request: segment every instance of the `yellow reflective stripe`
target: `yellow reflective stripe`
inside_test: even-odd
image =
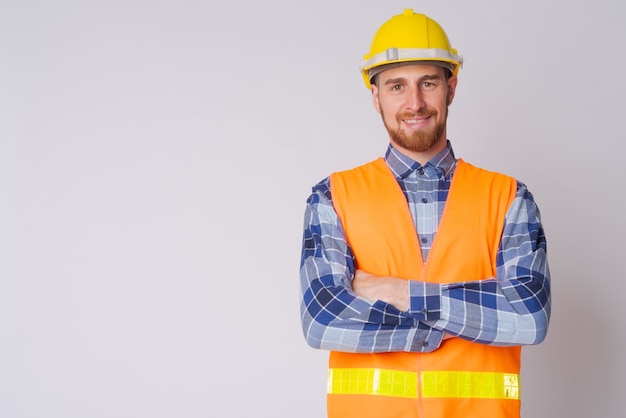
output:
[[[350,368],[346,369],[329,369],[328,378],[328,394],[358,394],[390,396],[412,398],[417,398],[418,389],[417,378],[417,373],[403,371],[382,369],[364,368]]]
[[[487,372],[436,371],[422,372],[422,397],[427,398],[478,398],[501,399],[519,399],[520,393],[519,374]],[[387,396],[418,398],[418,384],[417,373],[404,371],[369,368],[329,368],[327,393],[340,395],[355,394]]]
[[[487,372],[437,371],[422,372],[422,379],[423,383],[422,394],[424,398],[478,398],[501,399],[520,399],[519,374]]]

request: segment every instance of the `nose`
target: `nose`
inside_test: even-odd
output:
[[[418,86],[414,86],[410,89],[406,104],[407,110],[416,111],[422,109],[425,105],[423,93]]]

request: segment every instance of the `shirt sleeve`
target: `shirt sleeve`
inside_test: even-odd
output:
[[[443,332],[415,319],[406,312],[402,312],[393,306],[382,301],[372,302],[356,296],[352,290],[351,283],[355,269],[354,257],[345,237],[340,221],[333,207],[330,193],[329,178],[314,187],[306,205],[300,273],[301,283],[301,318],[304,335],[309,345],[315,348],[349,352],[364,352],[368,353],[401,351],[422,352],[432,351],[438,347],[443,336]]]
[[[412,317],[447,333],[469,340],[492,345],[516,345],[537,344],[544,340],[547,332],[551,308],[550,277],[546,251],[546,240],[540,217],[540,213],[532,195],[524,184],[518,182],[517,194],[505,217],[505,222],[496,262],[496,277],[479,281],[463,281],[443,285],[434,283],[410,282],[409,288],[410,306],[409,312]]]

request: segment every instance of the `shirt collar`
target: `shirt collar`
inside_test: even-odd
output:
[[[396,178],[404,178],[412,172],[420,168],[425,168],[427,169],[431,167],[437,170],[439,174],[448,177],[452,172],[456,164],[456,159],[449,140],[447,140],[446,147],[436,155],[422,167],[420,163],[413,160],[399,151],[390,143],[385,156],[385,160]]]

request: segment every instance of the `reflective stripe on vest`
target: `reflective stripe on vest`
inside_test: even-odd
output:
[[[421,373],[422,379],[422,398],[471,398],[494,399],[520,399],[519,374],[491,372],[445,371],[425,371]],[[418,381],[416,372],[370,368],[329,368],[327,393],[331,394],[348,395],[348,394],[373,395],[412,398],[418,398]]]

